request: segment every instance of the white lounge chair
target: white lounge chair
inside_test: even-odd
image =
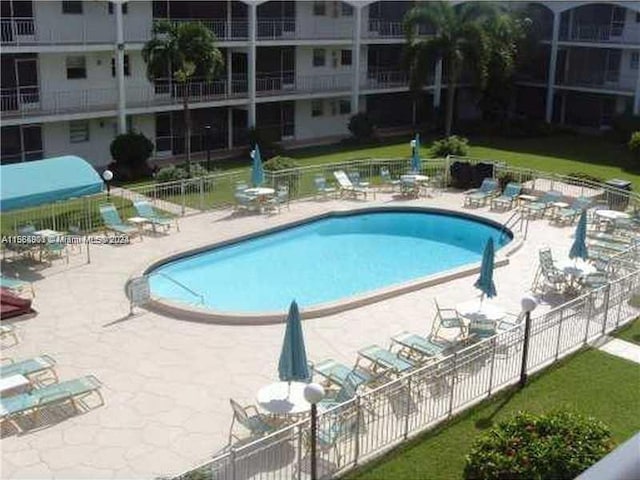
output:
[[[353,185],[353,184],[345,172],[341,170],[333,172],[333,174],[337,181],[340,189],[341,196],[348,196],[354,198],[358,198],[358,196],[363,196],[366,201],[367,196],[370,192],[375,195],[374,191],[366,187],[358,187]]]

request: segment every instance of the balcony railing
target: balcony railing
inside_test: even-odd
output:
[[[371,89],[375,90],[382,89],[407,88],[409,84],[408,72],[395,70],[369,70],[366,75],[366,77],[361,83],[361,88],[366,89]]]
[[[244,20],[233,20],[229,22],[225,20],[196,19],[190,18],[171,18],[170,21],[174,23],[199,22],[203,24],[213,32],[217,39],[226,41],[237,40],[246,40],[248,37],[248,22]],[[156,19],[157,22],[160,19]]]
[[[636,79],[633,77],[621,77],[617,71],[610,71],[593,75],[580,75],[572,76],[565,80],[561,78],[557,80],[557,84],[561,86],[571,86],[598,89],[607,90],[612,90],[629,93],[634,91]]]
[[[628,37],[624,35],[624,30],[622,27],[607,25],[594,25],[574,24],[570,30],[568,26],[561,30],[559,38],[563,41],[605,42],[614,43],[640,43],[640,35],[632,35],[636,38],[632,42]]]
[[[396,22],[378,19],[369,19],[368,28],[365,35],[370,38],[404,38],[404,27],[402,22]]]
[[[268,18],[262,19],[258,18],[257,23],[257,36],[258,40],[280,40],[295,39],[299,40],[336,39],[351,39],[353,35],[354,22],[351,18],[343,19],[331,19],[331,21],[313,19],[299,23],[292,17],[282,17],[280,18]]]
[[[257,38],[262,40],[275,39],[283,39],[296,38],[296,22],[295,18],[281,18],[277,19],[273,19],[257,20]]]
[[[352,86],[353,78],[352,74],[337,74],[306,76],[296,76],[294,72],[289,71],[258,75],[256,82],[256,91],[259,96],[265,96],[271,94],[287,94],[324,92],[335,91],[349,91]]]

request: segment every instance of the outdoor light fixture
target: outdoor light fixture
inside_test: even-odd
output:
[[[317,404],[324,398],[325,394],[324,388],[320,385],[315,383],[309,383],[304,389],[304,397],[307,402],[311,404],[311,480],[317,480],[317,461],[316,457],[317,443]]]
[[[525,329],[523,349],[520,379],[520,388],[522,388],[526,385],[527,375],[527,359],[528,355],[531,324],[531,312],[536,308],[538,303],[535,297],[531,294],[527,294],[521,298],[521,309],[525,316]]]
[[[416,146],[416,140],[414,139],[413,138],[410,142],[410,146],[413,148],[417,147]]]
[[[107,169],[103,171],[102,176],[102,177],[105,182],[107,189],[107,198],[109,201],[110,197],[110,181],[112,180],[114,176],[113,172]]]
[[[251,150],[250,152],[250,156],[253,160],[255,157],[255,150]]]

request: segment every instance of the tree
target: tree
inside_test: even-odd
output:
[[[497,14],[492,4],[481,2],[472,2],[454,6],[450,2],[440,1],[414,7],[408,12],[404,19],[407,42],[405,49],[405,59],[409,72],[411,89],[415,91],[422,89],[430,75],[434,59],[442,59],[447,73],[447,89],[445,127],[445,136],[450,136],[452,132],[456,86],[465,66],[473,70],[480,85],[486,84],[491,45],[483,23]],[[419,36],[419,29],[425,26],[429,26],[435,29],[435,34],[427,36]]]
[[[121,134],[115,137],[110,146],[110,153],[115,162],[119,179],[135,179],[147,176],[151,173],[147,161],[153,152],[154,144],[143,134],[135,131],[131,131],[125,134]]]
[[[210,81],[218,75],[224,66],[223,56],[216,46],[216,37],[202,22],[183,22],[175,24],[168,21],[161,21],[154,24],[152,31],[152,38],[145,45],[142,51],[142,55],[147,67],[147,77],[151,82],[170,76],[180,87],[183,103],[185,127],[185,148],[187,163],[187,172],[191,175],[191,119],[189,105],[191,90],[191,81],[196,77],[205,81]]]

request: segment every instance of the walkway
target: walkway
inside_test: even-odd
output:
[[[604,343],[598,347],[601,350],[612,355],[640,364],[640,346],[630,342],[611,337],[606,337],[603,341]]]

